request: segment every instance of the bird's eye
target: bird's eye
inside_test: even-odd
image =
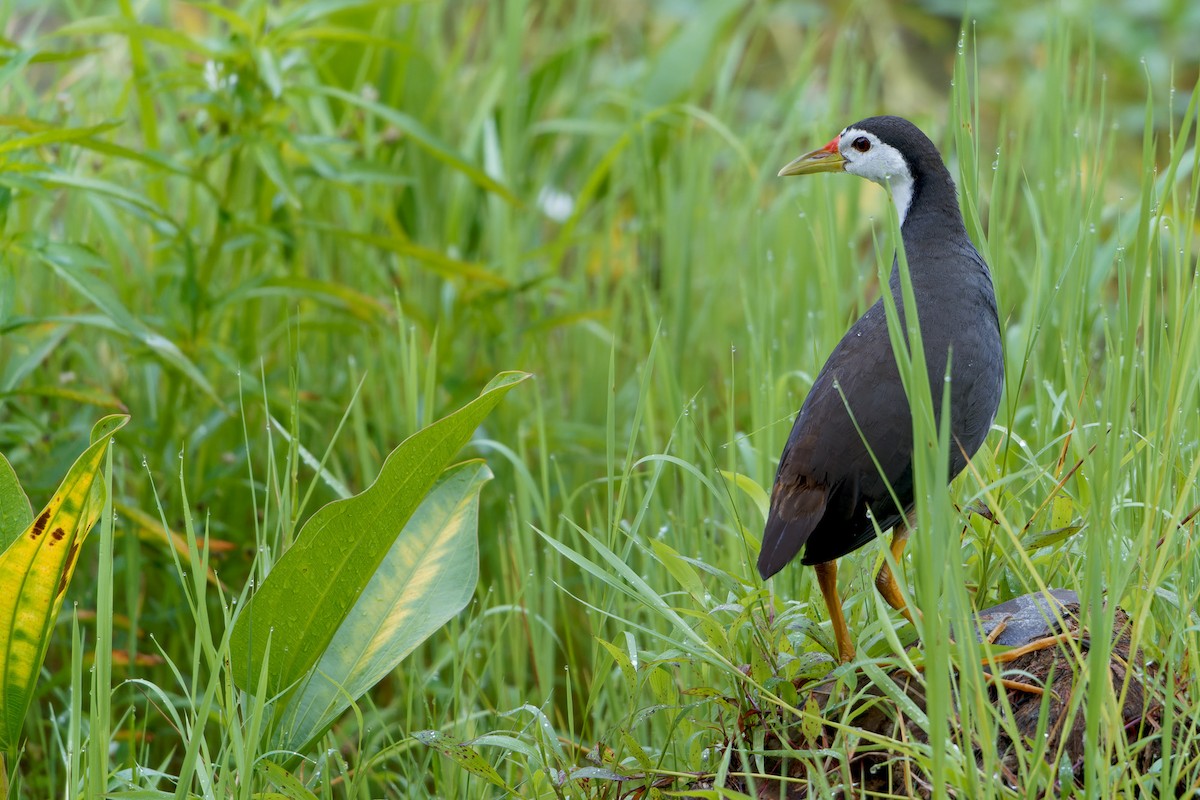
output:
[[[871,144],[868,138],[864,136],[859,136],[850,145],[857,151],[863,153],[867,152],[870,148]]]

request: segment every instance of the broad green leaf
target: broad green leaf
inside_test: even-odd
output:
[[[283,709],[275,747],[291,751],[301,750],[329,726],[355,700],[390,673],[415,648],[465,607],[474,593],[478,575],[478,505],[481,488],[492,475],[483,461],[472,461],[449,468],[414,512],[317,664]]]
[[[509,372],[498,375],[473,402],[405,439],[387,458],[376,481],[361,494],[323,506],[308,520],[294,544],[279,560],[239,615],[230,639],[234,682],[245,691],[253,691],[259,668],[268,657],[269,691],[274,695],[295,686],[321,658],[403,528],[443,470],[508,390],[528,377],[527,373]]]
[[[33,521],[32,507],[14,471],[6,458],[0,453],[0,553],[4,552],[7,548]]]
[[[0,556],[0,612],[0,750],[15,748],[63,597],[77,562],[78,552],[104,506],[103,484],[96,481],[112,435],[129,421],[128,415],[113,415],[102,418],[92,429],[91,444],[75,462],[48,504]]]

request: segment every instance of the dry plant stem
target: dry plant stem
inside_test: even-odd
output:
[[[985,678],[989,683],[997,684],[1006,689],[1041,696],[1044,694],[1045,690],[1041,687],[1028,683],[1002,678],[984,672]]]
[[[990,664],[1005,663],[1026,654],[1046,648],[1058,642],[1064,634],[1057,637],[1048,637],[1017,648],[990,659],[984,659],[981,665],[986,666]],[[1022,692],[1039,696],[1044,694],[1044,688],[1028,683],[1004,678],[985,672],[985,680],[1009,690]],[[1007,626],[1007,618],[1001,620],[993,630],[987,635],[986,640],[988,644],[993,644]],[[923,665],[917,665],[917,670],[923,672]]]
[[[1010,662],[1030,653],[1036,652],[1071,640],[1074,636],[1069,633],[1061,633],[1056,635],[1042,638],[993,656],[987,657],[981,662],[985,665]]]

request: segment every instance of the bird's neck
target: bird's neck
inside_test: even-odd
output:
[[[939,164],[939,168],[927,174],[918,174],[910,184],[900,187],[905,193],[897,192],[897,187],[893,187],[892,193],[900,218],[902,235],[906,251],[910,253],[934,243],[966,238],[966,230],[958,203],[956,187],[948,171]]]

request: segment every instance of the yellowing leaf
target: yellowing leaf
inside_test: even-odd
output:
[[[82,545],[104,506],[103,484],[96,481],[112,435],[129,421],[128,415],[111,415],[100,420],[92,429],[91,444],[70,469],[49,503],[0,556],[0,607],[0,751],[16,746],[65,590],[69,584]]]

